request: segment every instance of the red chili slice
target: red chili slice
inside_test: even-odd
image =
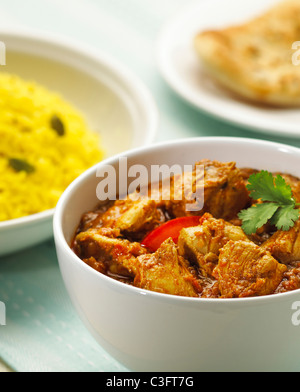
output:
[[[201,217],[197,216],[192,216],[190,217],[184,217],[175,219],[167,222],[151,232],[142,242],[142,246],[146,247],[150,251],[154,252],[159,249],[162,243],[169,238],[172,238],[175,243],[178,243],[179,236],[182,229],[199,225]]]

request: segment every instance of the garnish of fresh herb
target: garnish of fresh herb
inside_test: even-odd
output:
[[[17,172],[25,171],[27,173],[33,173],[35,170],[35,168],[25,160],[21,159],[20,159],[13,158],[9,159],[9,166],[15,170]]]
[[[250,176],[247,188],[250,192],[250,197],[261,202],[246,210],[241,211],[239,217],[242,221],[242,227],[245,233],[248,235],[254,234],[259,229],[269,222],[271,224],[275,226],[278,230],[287,231],[293,227],[299,218],[299,208],[300,204],[297,204],[292,194],[292,189],[286,182],[282,176],[278,175],[275,177],[269,171],[263,171]]]
[[[64,136],[65,134],[65,127],[63,121],[57,115],[53,115],[51,118],[51,128],[60,136]]]

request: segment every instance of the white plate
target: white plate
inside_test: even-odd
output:
[[[33,80],[54,91],[61,93],[63,97],[82,111],[91,127],[101,134],[101,141],[106,151],[108,157],[133,148],[151,144],[155,139],[158,123],[158,112],[155,104],[150,94],[141,81],[110,57],[91,48],[58,36],[43,35],[39,32],[25,31],[0,31],[0,40],[6,45],[6,66],[1,66],[0,71],[14,73],[26,79]],[[50,210],[42,213],[19,219],[0,223],[0,256],[9,254],[37,244],[52,237],[52,221],[54,211]]]
[[[207,29],[216,29],[243,23],[252,18],[259,15],[280,1],[278,0],[199,0],[191,6],[186,8],[164,27],[158,40],[158,59],[160,71],[166,81],[174,91],[191,104],[213,116],[248,129],[275,135],[300,137],[300,109],[283,109],[269,108],[244,102],[222,89],[209,78],[202,68],[193,45],[193,40],[197,33]]]

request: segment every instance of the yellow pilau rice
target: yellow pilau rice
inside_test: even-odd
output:
[[[98,135],[89,129],[82,115],[68,103],[63,100],[58,94],[48,91],[42,86],[23,80],[16,76],[7,74],[0,74],[0,221],[5,221],[26,216],[54,208],[61,195],[68,185],[85,170],[101,160],[103,156]]]

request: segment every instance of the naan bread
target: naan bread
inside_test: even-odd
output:
[[[263,15],[252,20],[243,25],[231,27],[221,30],[200,32],[195,39],[195,47],[205,68],[218,82],[240,96],[255,102],[285,107],[290,106],[300,106],[300,67],[293,60],[297,59],[297,41],[300,41],[300,0],[284,0]],[[300,60],[300,50],[298,58]]]

